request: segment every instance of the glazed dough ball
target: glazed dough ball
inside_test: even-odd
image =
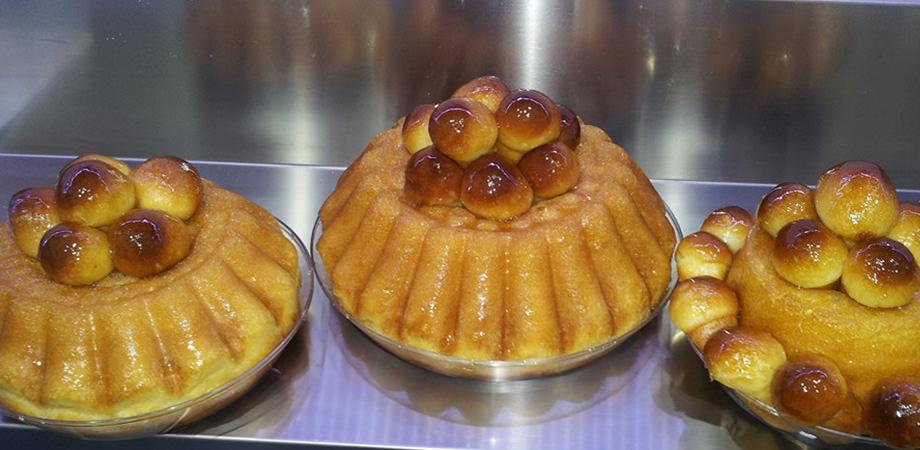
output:
[[[842,275],[842,285],[848,295],[858,302],[868,307],[889,308],[902,306],[910,302],[914,297],[920,284],[917,264],[909,250],[902,243],[886,238],[863,242],[853,247],[847,256]]]
[[[907,247],[916,261],[920,261],[920,204],[912,203],[901,203],[898,219],[888,235],[889,238],[899,242]]]
[[[22,252],[36,259],[40,242],[45,233],[54,226],[61,222],[53,189],[46,187],[24,189],[14,194],[11,198],[8,209],[10,226],[16,245]]]
[[[712,334],[723,328],[737,326],[738,306],[738,300],[736,294],[724,281],[711,277],[704,276],[684,280],[678,283],[671,296],[669,306],[670,316],[675,325],[687,334],[691,341],[698,349],[702,349]],[[719,328],[715,328],[706,324],[718,324]]]
[[[676,252],[676,259],[679,281],[700,276],[709,276],[723,280],[732,264],[733,258],[731,250],[723,241],[704,231],[700,231],[687,236],[679,243]]]
[[[117,169],[108,164],[98,160],[87,160],[70,164],[61,173],[56,189],[56,199],[60,216],[63,221],[74,222],[93,227],[100,227],[110,224],[135,205],[135,189],[130,179]]]
[[[174,266],[185,258],[191,250],[192,238],[187,226],[184,222],[162,211],[138,209],[127,213],[108,229],[108,240],[112,249],[112,256],[115,268],[127,275],[140,278],[157,274]]]
[[[559,141],[563,143],[573,150],[576,150],[580,142],[581,131],[580,126],[580,122],[576,114],[569,108],[563,105],[558,105],[559,111],[560,109],[562,127],[560,132]]]
[[[409,201],[419,204],[431,206],[440,205],[451,205],[459,203],[461,183],[463,178],[464,170],[454,161],[439,151],[432,145],[416,153],[410,158],[405,171],[405,179],[404,190]]]
[[[404,146],[409,153],[413,154],[431,145],[432,141],[429,132],[429,121],[436,105],[428,104],[422,104],[415,107],[406,118],[403,124],[402,133],[402,137]]]
[[[707,232],[725,242],[733,254],[738,252],[744,244],[746,240],[748,232],[753,224],[753,220],[750,214],[743,208],[736,206],[730,206],[718,209],[709,214],[702,224],[701,231]]]
[[[499,141],[509,148],[521,153],[525,153],[530,150],[559,138],[562,127],[561,114],[557,105],[547,96],[539,91],[531,90],[517,90],[505,97],[496,113],[496,118],[499,129]]]
[[[897,194],[889,178],[880,167],[872,163],[861,161],[847,161],[831,168],[820,177],[815,192],[815,204],[817,213],[825,225],[841,237],[854,241],[858,241],[885,236],[897,220],[899,205]]]
[[[481,217],[500,220],[509,219],[526,212],[531,206],[533,199],[533,191],[527,181],[515,165],[494,154],[487,154],[472,162],[466,170],[464,176],[461,189],[461,201],[468,210]]]
[[[780,367],[772,381],[772,403],[782,414],[798,423],[809,426],[822,424],[836,415],[848,400],[848,390],[845,378],[835,363],[826,357],[815,354],[804,354],[793,357]]]
[[[495,147],[497,155],[514,164],[517,164],[522,159],[526,152],[519,152],[509,148],[497,141]]]
[[[493,114],[497,111],[502,101],[510,92],[509,88],[499,77],[489,75],[476,78],[468,82],[459,88],[453,93],[452,98],[469,98],[477,101],[481,103],[489,109]]]
[[[113,270],[113,265],[108,244],[105,233],[94,228],[80,224],[70,222],[66,222],[55,226],[46,233],[41,241],[38,254],[38,258],[46,274],[53,280],[60,283],[76,286],[89,285],[107,276]]]
[[[713,379],[732,389],[764,401],[769,401],[771,382],[779,367],[787,361],[783,346],[770,333],[741,327],[724,329],[712,335],[703,350],[704,359]]]
[[[61,171],[62,172],[67,169],[70,165],[84,161],[101,161],[113,167],[124,175],[129,177],[131,173],[131,168],[126,163],[114,158],[102,155],[90,153],[82,155],[68,162]]]
[[[169,156],[162,156],[148,159],[137,167],[133,175],[134,184],[136,188],[138,208],[163,211],[182,220],[187,220],[195,213],[201,200],[203,189],[201,179],[195,167],[183,159]]]
[[[900,448],[920,448],[920,380],[915,379],[909,382],[882,381],[874,388],[864,409],[863,421],[869,431],[889,445]]]
[[[780,229],[788,224],[797,220],[808,219],[819,220],[815,208],[813,191],[805,185],[794,183],[784,183],[776,186],[764,196],[757,210],[757,220],[762,229],[775,238]]]
[[[495,118],[492,113],[482,104],[477,101],[466,98],[452,98],[438,105],[432,114],[429,124],[429,133],[433,143],[437,149],[463,166],[492,150],[498,136],[498,129]]]
[[[779,231],[774,242],[772,264],[775,271],[788,282],[803,288],[817,288],[829,286],[841,277],[848,252],[846,245],[838,236],[822,225],[810,219],[803,219],[788,224]]]
[[[579,179],[579,167],[577,159],[573,151],[560,141],[556,141],[543,145],[527,153],[518,163],[518,167],[524,176],[529,182],[536,196],[546,199],[568,192],[576,185]]]

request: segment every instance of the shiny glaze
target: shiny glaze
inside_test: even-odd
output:
[[[818,215],[827,226],[842,237],[857,241],[882,236],[892,227],[897,219],[899,204],[897,194],[892,183],[882,168],[873,163],[862,161],[847,161],[830,168],[820,177],[815,190],[815,204]]]
[[[888,237],[905,245],[911,252],[915,260],[920,260],[920,204],[914,203],[901,203],[899,215],[897,221],[890,231]]]
[[[428,130],[429,124],[429,120],[435,108],[434,104],[421,104],[417,106],[407,115],[403,124],[402,132],[403,144],[410,153],[414,153],[432,144],[431,138]]]
[[[917,273],[917,264],[909,250],[902,243],[886,238],[882,238],[860,244],[852,249],[850,258],[860,267],[864,270],[864,277],[873,285],[881,287],[892,283],[897,284],[908,283],[915,280]]]
[[[429,123],[429,133],[433,143],[439,150],[459,163],[467,163],[490,151],[495,143],[498,135],[498,130],[494,116],[482,103],[466,98],[452,98],[441,103],[437,106],[431,116]]]
[[[762,228],[774,237],[781,228],[792,221],[803,219],[818,219],[817,212],[815,211],[813,191],[807,186],[797,183],[781,183],[763,196],[756,213],[758,222]]]
[[[712,276],[719,279],[724,279],[733,261],[733,255],[730,248],[722,241],[716,237],[704,231],[700,231],[687,236],[678,244],[675,256],[679,279],[683,280],[699,276]]]
[[[736,206],[728,206],[716,210],[709,214],[702,224],[701,229],[719,238],[725,242],[735,254],[744,244],[748,232],[753,223],[751,215],[743,208]]]
[[[108,237],[112,250],[114,265],[122,273],[139,278],[154,275],[172,267],[188,255],[191,245],[191,239],[186,225],[181,221],[161,211],[147,210],[134,210],[125,215],[109,228]]]
[[[780,276],[791,283],[801,287],[810,288],[825,287],[839,279],[842,273],[847,254],[847,247],[843,240],[818,222],[810,219],[802,219],[788,224],[779,231],[774,242],[772,263],[774,268]]]
[[[161,210],[183,220],[190,218],[197,209],[200,203],[203,189],[201,179],[195,167],[183,159],[171,156],[159,156],[148,159],[137,167],[132,178],[136,189],[137,208]]]
[[[59,171],[59,175],[64,172],[67,168],[76,163],[87,161],[99,161],[109,165],[117,170],[126,176],[130,176],[131,172],[131,168],[125,163],[114,158],[98,154],[91,153],[82,155],[70,161]]]
[[[36,257],[41,239],[45,232],[61,222],[57,208],[54,190],[47,187],[26,188],[17,192],[11,197],[8,209],[8,214],[11,226],[17,245],[23,252],[32,257]]]
[[[460,198],[460,192],[464,171],[457,163],[439,151],[432,145],[412,155],[408,162],[405,171],[405,180],[404,191],[411,202],[427,205],[451,205],[457,203]]]
[[[864,406],[864,422],[870,431],[890,445],[903,448],[911,448],[920,447],[920,383],[914,382],[886,383],[882,382],[873,392],[867,405]]]
[[[567,192],[575,186],[579,179],[579,168],[577,159],[573,151],[565,144],[560,141],[555,141],[539,147],[525,154],[518,163],[518,167],[524,176],[528,180],[536,196],[543,198],[550,198]]]
[[[495,113],[498,109],[504,97],[510,93],[510,89],[507,86],[501,79],[495,76],[488,75],[475,78],[458,88],[452,95],[452,97],[465,97],[478,101],[487,107],[491,112]]]
[[[776,369],[785,363],[786,355],[782,345],[769,333],[744,327],[730,327],[713,334],[703,348],[703,355],[712,377],[725,385],[761,399],[766,395]]]
[[[71,164],[61,172],[56,191],[56,198],[62,219],[81,223],[91,226],[102,226],[110,223],[133,206],[135,201],[134,186],[130,179],[113,167],[99,160],[86,160]]]
[[[496,113],[496,118],[499,129],[499,140],[505,145],[519,152],[524,152],[558,138],[562,127],[560,111],[554,101],[544,94],[535,90],[517,90],[505,97]]]
[[[65,222],[50,229],[43,237],[39,247],[38,258],[42,267],[50,278],[58,282],[71,285],[88,285],[105,277],[113,269],[110,253],[110,249],[104,233],[94,228],[70,222]]]
[[[581,132],[580,123],[576,114],[568,106],[562,105],[557,105],[559,109],[561,117],[561,131],[558,139],[563,143],[573,150],[576,150],[580,142]]]
[[[527,211],[532,203],[533,191],[521,172],[514,164],[494,154],[487,154],[472,162],[466,170],[462,181],[461,200],[465,207],[474,213],[483,217],[495,219],[508,219]]]
[[[816,357],[803,360],[791,360],[782,366],[774,377],[772,384],[772,397],[774,405],[785,415],[800,423],[811,425],[821,424],[832,417],[844,404],[847,397],[845,381],[837,368],[826,358]]]

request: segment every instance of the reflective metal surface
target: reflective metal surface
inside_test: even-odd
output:
[[[541,89],[609,132],[653,178],[742,181],[810,179],[840,159],[865,158],[882,163],[897,184],[911,183],[920,167],[920,127],[916,126],[920,104],[920,7],[902,4],[692,1],[465,1],[459,0],[177,1],[65,0],[32,2],[0,1],[0,152],[68,154],[92,151],[129,157],[168,153],[193,159],[347,165],[375,133],[387,127],[417,103],[441,100],[467,79],[486,73],[498,74],[514,85]]]
[[[710,382],[707,372],[685,340],[672,341],[666,316],[643,329],[612,353],[579,370],[559,376],[526,381],[490,383],[441,376],[407,364],[380,349],[333,310],[321,290],[316,289],[307,324],[308,333],[296,338],[269,376],[254,391],[212,417],[169,435],[134,442],[130,445],[167,449],[181,444],[200,448],[237,447],[256,448],[284,443],[439,448],[573,448],[690,449],[707,448],[772,449],[801,448],[740,410],[715,383]],[[332,189],[341,169],[291,166],[196,163],[202,175],[244,195],[268,208],[303,238],[308,237],[320,205]],[[686,230],[694,230],[710,210],[730,203],[752,209],[769,185],[674,181],[655,181],[655,185]],[[5,199],[24,186],[51,184],[64,158],[0,155],[0,199]],[[17,445],[79,447],[82,443],[17,425],[0,424],[0,439]],[[920,200],[920,191],[903,191],[903,200]]]

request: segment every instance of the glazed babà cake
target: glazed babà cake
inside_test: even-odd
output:
[[[320,210],[323,232],[316,246],[331,279],[334,300],[341,309],[367,327],[387,337],[419,349],[471,360],[517,360],[563,355],[601,344],[635,329],[657,308],[669,284],[675,233],[665,215],[664,204],[640,168],[600,129],[582,124],[575,114],[536,91],[511,91],[495,76],[472,80],[439,105],[420,105],[392,128],[376,136],[357,160],[349,166]]]
[[[802,184],[781,184],[765,195],[754,218],[740,207],[719,209],[707,218],[700,232],[686,237],[678,247],[677,259],[682,279],[671,298],[671,320],[686,333],[704,357],[711,376],[727,386],[774,406],[781,415],[804,426],[818,425],[855,434],[871,434],[896,447],[920,447],[920,356],[916,351],[920,336],[920,271],[915,260],[920,254],[920,207],[913,203],[899,203],[896,191],[881,168],[868,162],[848,161],[825,171],[814,190]]]
[[[14,194],[9,206],[9,223],[0,224],[0,403],[9,411],[42,419],[89,420],[129,417],[158,410],[202,395],[226,383],[256,364],[291,330],[299,316],[297,254],[270,213],[247,200],[200,178],[190,163],[174,158],[153,158],[133,170],[119,161],[91,154],[68,164],[62,171],[56,188],[30,188]]]

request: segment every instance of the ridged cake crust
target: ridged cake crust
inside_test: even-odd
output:
[[[516,360],[572,353],[630,332],[658,306],[671,278],[670,260],[675,243],[674,231],[665,215],[663,202],[639,167],[598,128],[583,125],[580,144],[575,151],[581,172],[579,184],[569,192],[535,204],[527,212],[507,222],[480,218],[459,206],[414,206],[403,194],[403,172],[410,154],[401,146],[401,122],[377,136],[343,175],[319,213],[324,230],[317,247],[332,283],[333,293],[342,309],[372,329],[391,338],[419,348],[461,358],[484,360]]]
[[[140,280],[116,273],[89,287],[71,287],[50,281],[38,262],[17,250],[7,223],[0,226],[0,402],[11,411],[45,419],[84,420],[126,417],[158,410],[201,395],[229,381],[257,363],[292,329],[299,314],[299,271],[296,251],[270,213],[241,197],[206,181],[201,206],[188,223],[196,234],[191,254],[169,271]]]
[[[758,227],[749,234],[747,243],[737,255],[726,281],[738,293],[741,326],[768,332],[783,344],[787,354],[818,354],[828,358],[838,365],[851,391],[862,406],[869,404],[872,391],[879,380],[915,380],[920,372],[920,359],[914,357],[920,336],[920,292],[915,294],[913,301],[900,308],[872,308],[861,305],[842,292],[832,289],[801,289],[781,278],[771,267],[773,239],[764,231]],[[848,423],[834,423],[833,427],[849,432],[859,433],[863,431],[858,420]]]

